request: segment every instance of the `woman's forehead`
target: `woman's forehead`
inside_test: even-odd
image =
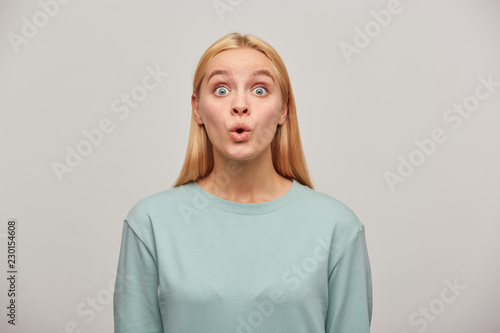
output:
[[[258,74],[266,74],[267,71],[275,82],[275,75],[273,67],[268,57],[260,51],[248,48],[242,48],[240,49],[234,49],[222,51],[213,57],[207,67],[206,76],[207,81],[215,74],[231,76],[237,75],[254,76]]]

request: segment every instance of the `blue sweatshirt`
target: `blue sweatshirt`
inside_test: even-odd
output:
[[[132,207],[125,219],[114,296],[115,333],[227,333],[279,332],[294,333],[366,333],[370,330],[372,310],[372,292],[370,267],[363,225],[349,208],[329,195],[313,190],[294,180],[286,195],[272,201],[261,203],[241,203],[225,200],[206,191],[195,182],[162,191],[141,200]]]

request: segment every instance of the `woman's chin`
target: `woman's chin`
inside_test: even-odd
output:
[[[255,156],[254,150],[242,147],[238,147],[237,149],[234,149],[227,152],[226,157],[233,160],[241,161],[245,161],[252,160]]]

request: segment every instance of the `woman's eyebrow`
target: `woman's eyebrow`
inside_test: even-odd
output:
[[[233,76],[233,75],[230,71],[226,70],[216,69],[208,76],[207,81],[208,83],[213,76],[218,75]],[[263,69],[255,71],[250,75],[254,76],[262,76],[260,75],[268,76],[273,82],[274,84],[274,78],[271,73],[267,70]]]
[[[267,76],[271,78],[274,84],[274,78],[270,72],[268,70],[262,69],[263,70],[254,71],[252,74],[252,76],[260,76],[262,75]]]
[[[211,78],[216,75],[221,75],[232,76],[232,73],[230,71],[226,70],[216,69],[208,76],[207,81],[207,82],[210,81]]]

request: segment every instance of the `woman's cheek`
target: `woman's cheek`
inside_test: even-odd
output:
[[[262,128],[262,133],[263,143],[267,144],[272,141],[275,135],[277,124],[277,120],[278,120],[274,114],[273,114],[265,120],[264,124],[265,124]]]

